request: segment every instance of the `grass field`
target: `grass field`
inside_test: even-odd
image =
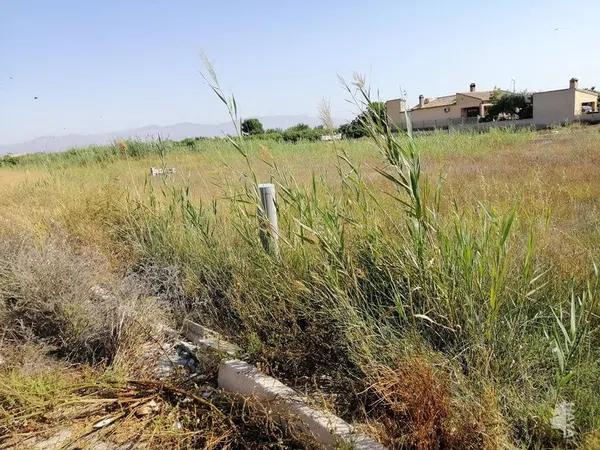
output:
[[[291,144],[254,140],[244,143],[244,156],[225,140],[199,140],[192,145],[124,143],[62,154],[25,156],[0,167],[0,316],[4,329],[0,349],[29,346],[105,372],[148,340],[146,332],[160,321],[175,327],[187,316],[225,333],[266,370],[291,382],[299,389],[319,392],[325,405],[394,448],[588,447],[600,446],[600,334],[599,275],[594,263],[600,260],[600,133],[594,127],[573,127],[547,131],[493,131],[485,134],[437,133],[414,138],[419,155],[396,161],[389,145],[366,140]],[[281,259],[265,254],[259,240],[255,182],[276,182],[281,233]],[[97,304],[88,293],[92,285],[101,285],[118,296],[118,304]],[[176,167],[176,175],[165,177],[149,177],[150,166]],[[0,368],[0,386],[11,386],[17,366]],[[563,426],[557,426],[556,406],[569,404]],[[0,424],[9,420],[10,406],[0,398]],[[410,149],[407,139],[398,138],[397,145]]]

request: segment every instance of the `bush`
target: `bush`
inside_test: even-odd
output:
[[[291,142],[297,142],[302,140],[311,141],[317,141],[326,132],[321,128],[310,128],[307,124],[300,123],[284,131],[282,136],[284,141]]]
[[[19,159],[15,156],[10,154],[8,154],[0,158],[0,167],[7,166],[15,166],[19,163]]]
[[[302,141],[318,141],[326,132],[324,129],[319,127],[313,128],[305,124],[300,123],[285,130],[277,129],[269,129],[261,134],[255,134],[250,136],[259,139],[266,139],[294,143]]]
[[[263,134],[253,135],[247,137],[263,140],[269,140],[276,141],[280,142],[284,140],[283,133],[284,135],[284,131],[280,129],[267,129]]]
[[[278,141],[282,141],[284,140],[283,133],[282,131],[275,131],[269,130],[262,135],[259,136],[263,139]]]
[[[178,144],[188,147],[193,147],[199,142],[206,138],[200,137],[191,137],[189,138],[185,138],[178,142]]]
[[[132,278],[119,280],[110,275],[107,262],[99,255],[94,253],[77,253],[65,240],[55,239],[44,242],[39,248],[14,240],[10,242],[4,241],[0,258],[0,310],[2,318],[2,334],[18,341],[33,341],[51,345],[64,355],[72,359],[93,361],[112,360],[120,349],[132,347],[146,340],[164,316],[155,300],[145,297],[143,287]]]

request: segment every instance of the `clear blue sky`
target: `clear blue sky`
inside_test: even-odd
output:
[[[225,89],[235,92],[243,115],[316,114],[321,97],[330,99],[335,117],[352,117],[352,108],[347,104],[336,75],[350,77],[354,71],[366,74],[382,99],[398,97],[402,86],[412,104],[420,93],[430,97],[468,89],[469,82],[476,81],[478,88],[509,87],[514,76],[518,89],[536,90],[566,87],[570,76],[577,76],[583,86],[600,85],[600,61],[597,42],[600,19],[600,1],[506,0],[502,2],[451,0],[404,2],[398,0],[378,1],[215,1],[67,0],[0,0],[0,143],[12,143],[44,135],[103,132],[152,124],[165,125],[179,122],[214,123],[226,120],[226,113],[199,76],[202,50],[212,59]]]

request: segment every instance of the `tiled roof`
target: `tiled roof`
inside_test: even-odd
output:
[[[459,94],[467,96],[471,97],[476,98],[483,101],[490,101],[493,91],[478,91],[474,92],[468,92],[461,93]]]
[[[422,109],[438,107],[454,105],[456,102],[456,95],[448,95],[450,96],[445,96],[432,99],[425,103],[421,106],[417,105],[411,109]]]
[[[424,102],[422,107],[417,104],[417,105],[412,108],[412,110],[424,109],[431,108],[449,106],[456,104],[456,98],[458,94],[478,99],[484,102],[489,102],[491,98],[493,91],[478,91],[474,92],[468,92],[434,98]]]

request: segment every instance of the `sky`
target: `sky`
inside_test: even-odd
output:
[[[0,143],[10,144],[48,135],[100,133],[149,125],[168,125],[181,122],[216,123],[227,121],[227,112],[201,78],[203,53],[212,61],[225,91],[234,93],[242,117],[299,114],[317,116],[322,99],[329,100],[334,118],[352,118],[355,111],[337,76],[351,79],[354,72],[365,74],[376,96],[383,100],[400,97],[405,90],[410,104],[416,103],[419,94],[431,97],[465,91],[473,81],[479,89],[511,88],[514,77],[516,89],[533,91],[566,87],[571,76],[579,77],[581,87],[600,85],[600,60],[597,56],[598,22],[600,15],[600,0],[505,0],[501,2],[474,0],[405,1],[397,0],[262,1],[62,0],[0,0]]]

